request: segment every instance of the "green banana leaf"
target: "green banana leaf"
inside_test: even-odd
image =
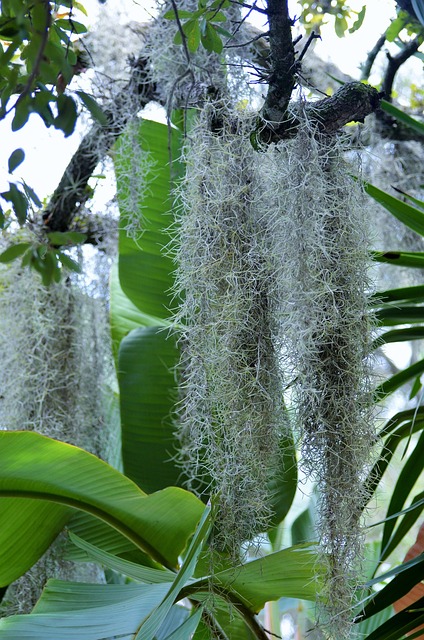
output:
[[[172,291],[174,265],[171,257],[164,252],[171,239],[170,227],[175,221],[172,213],[173,199],[172,189],[175,182],[184,172],[184,167],[179,159],[181,151],[182,133],[174,127],[170,128],[163,124],[143,119],[140,123],[137,140],[143,152],[148,153],[150,165],[144,173],[145,187],[141,200],[131,205],[138,207],[138,211],[130,210],[131,202],[130,192],[131,188],[130,179],[137,158],[129,154],[125,155],[125,151],[135,145],[133,141],[125,139],[129,133],[124,133],[117,142],[114,158],[120,219],[119,250],[119,277],[122,289],[135,306],[145,314],[162,319],[169,318],[170,310],[175,304]],[[143,228],[142,234],[135,240],[124,230],[134,217],[139,218]]]
[[[285,597],[315,601],[319,587],[317,551],[313,546],[304,544],[278,551],[252,561],[237,567],[214,573],[212,577],[201,578],[189,584],[182,592],[186,596],[195,596],[209,591],[208,586],[212,579],[212,584],[216,591],[225,597],[225,593],[231,602],[236,602],[246,607],[252,612],[257,613],[262,609],[266,602]]]
[[[140,486],[145,492],[150,493],[171,485],[181,485],[182,479],[181,470],[172,459],[176,451],[173,418],[174,405],[177,399],[177,391],[174,371],[179,357],[175,339],[167,330],[154,327],[137,328],[123,339],[119,350],[118,377],[120,386],[122,438],[122,452],[125,474]]]
[[[150,316],[139,310],[129,298],[125,295],[120,284],[118,272],[118,265],[116,264],[111,268],[110,285],[110,317],[112,344],[115,362],[117,362],[119,346],[123,338],[129,334],[134,329],[145,326],[168,326],[170,323],[165,320]]]
[[[161,600],[169,587],[166,583],[151,585],[98,585],[75,583],[49,580],[39,601],[31,614],[10,617],[0,620],[0,635],[3,640],[97,640],[134,633],[141,622],[151,613]]]
[[[0,432],[0,499],[8,499],[9,517],[0,531],[0,585],[9,584],[12,564],[16,578],[32,564],[34,557],[34,549],[43,550],[48,546],[45,530],[58,529],[58,521],[62,525],[67,508],[69,516],[74,509],[80,509],[102,520],[158,562],[169,567],[176,566],[178,558],[201,516],[204,506],[193,495],[178,488],[172,487],[148,496],[141,491],[133,482],[94,456],[76,447],[53,440],[33,432]],[[45,520],[42,527],[34,529],[31,519],[24,520],[18,516],[22,511],[22,499],[46,501],[50,508],[45,510]],[[10,556],[14,538],[26,540],[26,548],[22,542],[18,545],[21,555]]]

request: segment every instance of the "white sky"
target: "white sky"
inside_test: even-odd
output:
[[[0,121],[0,191],[6,190],[9,177],[7,173],[7,159],[15,148],[22,147],[25,151],[26,157],[24,163],[14,172],[13,179],[22,178],[35,189],[41,198],[47,197],[57,185],[59,180],[79,142],[79,135],[73,135],[66,139],[61,132],[46,128],[38,116],[32,115],[27,125],[22,130],[12,134],[10,130],[10,119]],[[330,18],[328,27],[324,28],[322,35],[322,41],[318,41],[315,46],[315,52],[324,59],[331,59],[344,72],[358,78],[358,65],[363,61],[367,51],[371,48],[394,15],[394,0],[372,0],[367,3],[366,17],[363,25],[359,31],[342,39],[337,38],[334,32],[333,24]],[[150,0],[107,0],[108,11],[116,9],[117,13],[127,12],[128,19],[143,22],[148,20],[154,3]],[[101,18],[105,5],[100,5],[97,0],[81,0],[89,14],[85,22],[89,26],[95,24],[96,20]],[[295,0],[289,2],[292,17],[300,11]],[[362,0],[350,0],[350,5],[359,12],[363,3]]]

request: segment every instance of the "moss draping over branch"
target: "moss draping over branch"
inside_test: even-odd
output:
[[[367,308],[368,236],[361,189],[351,178],[343,160],[343,145],[338,138],[320,134],[315,123],[309,121],[307,111],[295,138],[270,148],[264,158],[265,190],[272,195],[264,219],[267,223],[272,255],[282,257],[276,277],[280,290],[276,298],[279,302],[280,326],[285,368],[293,381],[290,400],[296,414],[302,442],[302,465],[309,477],[316,480],[320,492],[319,534],[326,571],[325,589],[321,596],[330,637],[339,640],[349,636],[351,606],[361,558],[362,536],[361,518],[364,501],[363,483],[374,438],[367,360],[370,324]]]
[[[263,251],[263,233],[256,217],[259,187],[254,178],[254,167],[258,155],[250,145],[248,135],[250,120],[236,122],[233,115],[229,120],[220,108],[218,114],[211,104],[204,111],[197,127],[191,134],[187,158],[187,174],[182,190],[183,208],[179,241],[177,278],[179,291],[184,293],[184,300],[175,321],[184,327],[182,334],[181,393],[178,435],[181,446],[180,458],[194,490],[200,482],[210,482],[210,492],[219,494],[219,505],[216,520],[215,544],[237,556],[243,542],[265,530],[270,516],[268,481],[277,472],[279,436],[284,427],[281,384],[268,295],[269,281],[273,277]],[[221,121],[220,133],[211,132],[211,121]]]

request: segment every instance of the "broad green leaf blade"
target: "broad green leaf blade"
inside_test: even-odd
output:
[[[389,378],[377,387],[374,392],[375,401],[380,402],[403,385],[415,377],[424,373],[424,359],[422,359]]]
[[[127,576],[139,582],[150,584],[172,583],[175,577],[174,573],[165,569],[156,569],[144,566],[138,564],[121,558],[92,545],[70,531],[69,535],[72,542],[87,553],[88,559],[93,560],[117,572]]]
[[[129,477],[148,493],[170,486],[182,483],[181,471],[172,460],[176,450],[175,429],[172,418],[174,404],[177,398],[177,391],[174,371],[179,359],[179,354],[174,337],[169,335],[168,331],[152,327],[135,329],[122,340],[119,352],[118,377],[120,388],[122,436],[122,455],[125,474]]]
[[[173,203],[170,158],[172,155],[172,179],[175,180],[182,175],[183,167],[179,160],[182,134],[178,130],[153,121],[141,120],[137,141],[125,139],[126,134],[117,142],[117,151],[114,158],[120,214],[119,255],[119,278],[122,289],[132,302],[145,314],[161,318],[169,318],[170,310],[174,304],[172,291],[174,263],[165,250],[171,239],[170,228],[174,222],[172,211]],[[134,198],[131,177],[134,173],[134,164],[138,157],[123,154],[138,141],[143,152],[149,154],[151,168],[146,170],[144,178],[146,186],[142,198]],[[134,221],[134,216],[139,218],[143,229],[142,235],[135,241],[123,230]]]
[[[187,640],[187,638],[192,638],[192,635],[195,631],[201,619],[203,610],[204,609],[200,608],[191,616],[179,627],[171,634],[166,636],[166,640]]]
[[[211,634],[210,623],[216,622],[220,629],[223,631],[222,636],[229,640],[257,640],[257,635],[253,633],[247,625],[245,620],[235,606],[227,602],[218,594],[213,594],[214,609],[212,620],[209,617],[208,624],[202,620],[199,624],[192,640],[211,640]],[[193,595],[192,599],[206,604],[211,595],[206,592]],[[250,619],[254,618],[252,614]]]
[[[117,360],[119,346],[123,338],[133,330],[141,327],[156,326],[161,326],[166,327],[170,325],[168,321],[144,314],[124,293],[119,281],[118,269],[118,265],[114,265],[111,270],[110,283],[110,296],[111,300],[110,307],[110,318],[113,349],[115,357]]]
[[[0,502],[0,586],[6,586],[18,578],[24,573],[40,558],[63,528],[71,516],[73,510],[66,506],[38,500],[2,498]]]
[[[172,487],[157,493],[147,496],[130,480],[94,456],[76,447],[53,440],[33,432],[0,432],[0,497],[41,499],[82,510],[106,522],[159,562],[168,566],[175,566],[188,537],[193,531],[203,511],[203,504],[191,494],[180,489]],[[28,521],[26,529],[21,535],[26,535],[31,546],[32,525]]]
[[[317,536],[316,530],[314,525],[313,508],[311,505],[301,513],[294,521],[291,528],[291,534],[292,544],[295,545],[314,541]]]
[[[68,525],[68,529],[90,544],[106,552],[135,563],[154,568],[161,568],[161,565],[153,561],[147,554],[143,552],[129,540],[117,531],[102,521],[84,512],[78,511],[74,514]],[[87,561],[87,554],[73,545],[69,543],[66,553],[66,558],[78,562],[83,562]]]
[[[166,596],[158,607],[151,614],[141,626],[134,640],[152,640],[155,634],[158,630],[176,601],[182,599],[179,595],[180,591],[186,583],[193,575],[196,563],[203,549],[212,527],[211,513],[211,509],[208,505],[204,510],[203,514],[189,547],[183,563],[180,570],[176,576]]]
[[[253,612],[259,612],[267,601],[276,600],[282,597],[286,597],[316,601],[318,586],[318,575],[317,551],[309,545],[299,545],[263,557],[240,566],[217,573],[210,577],[193,582],[186,587],[187,594],[194,593],[207,585],[210,579],[218,593],[226,591],[233,593],[236,601],[246,606]]]
[[[378,202],[396,218],[420,235],[424,236],[424,212],[421,210],[409,204],[404,202],[369,183],[365,183],[364,186],[366,192]]]
[[[50,580],[32,614],[5,618],[0,621],[0,635],[3,640],[60,640],[103,640],[110,637],[133,633],[140,623],[160,601],[168,588],[168,584],[150,585],[97,585],[72,583]]]
[[[296,451],[292,434],[288,434],[280,441],[280,472],[269,484],[269,489],[271,497],[271,507],[273,512],[270,527],[276,526],[284,520],[293,502],[297,487],[297,466]]]

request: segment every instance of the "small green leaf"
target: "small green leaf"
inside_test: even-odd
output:
[[[25,153],[24,153],[23,149],[19,148],[13,151],[8,160],[8,167],[9,173],[12,173],[23,161],[25,157]]]
[[[344,37],[344,35],[348,27],[347,19],[343,16],[336,16],[335,21],[335,29],[336,35],[340,38]]]
[[[71,31],[72,33],[81,34],[87,32],[87,27],[81,23],[72,19],[56,19],[56,25],[62,29],[66,31]]]
[[[23,225],[26,220],[27,211],[28,207],[28,203],[27,199],[24,194],[20,191],[15,183],[9,183],[9,191],[0,193],[0,195],[7,201],[11,202],[15,214],[20,224]]]
[[[362,25],[365,17],[366,11],[366,5],[363,5],[362,9],[360,11],[357,15],[358,15],[357,19],[349,30],[349,33],[353,33],[359,29]]]
[[[12,261],[24,254],[32,245],[29,243],[19,243],[13,245],[9,247],[4,251],[0,255],[0,263],[7,263]]]
[[[50,244],[61,246],[62,245],[73,245],[82,244],[86,240],[87,236],[86,234],[78,232],[50,232],[46,234]]]
[[[393,21],[386,31],[386,41],[393,42],[399,34],[402,29],[404,28],[405,24],[405,20],[403,16],[399,16]]]
[[[72,134],[74,130],[77,117],[77,110],[75,102],[71,97],[63,94],[58,97],[57,103],[58,109],[58,115],[54,120],[54,127],[63,131],[66,137]]]
[[[221,39],[217,33],[214,27],[208,22],[206,25],[205,35],[200,37],[203,45],[207,51],[212,51],[218,54],[222,52],[223,48],[223,44]]]
[[[61,262],[63,266],[76,273],[81,273],[81,268],[79,264],[68,255],[62,252],[58,251],[56,254],[59,261]]]
[[[205,15],[206,20],[212,22],[227,22],[227,18],[224,13],[220,12],[210,11],[208,11]]]
[[[409,398],[410,400],[414,398],[422,388],[421,377],[417,376],[416,380],[415,380],[410,393]]]
[[[108,125],[108,120],[107,116],[103,110],[92,96],[81,90],[77,90],[75,93],[78,95],[83,103],[90,112],[93,118],[99,122],[103,126]]]
[[[182,45],[182,34],[180,30],[178,30],[175,35],[173,40],[174,44],[178,45]]]
[[[31,199],[37,207],[42,207],[42,204],[39,198],[33,189],[23,180],[22,181],[22,185],[24,189],[27,199]]]
[[[25,100],[18,101],[15,108],[15,113],[13,118],[11,127],[14,132],[19,130],[25,125],[28,120],[30,114],[28,102],[29,101]]]
[[[183,30],[187,40],[187,46],[190,52],[196,52],[198,48],[200,43],[201,33],[199,21],[198,19],[191,19],[186,22],[183,26]]]
[[[179,9],[178,12],[178,16],[180,20],[184,19],[191,19],[193,16],[193,12],[188,11]],[[176,18],[175,12],[173,10],[169,10],[164,14],[163,18],[170,20],[175,20]]]

